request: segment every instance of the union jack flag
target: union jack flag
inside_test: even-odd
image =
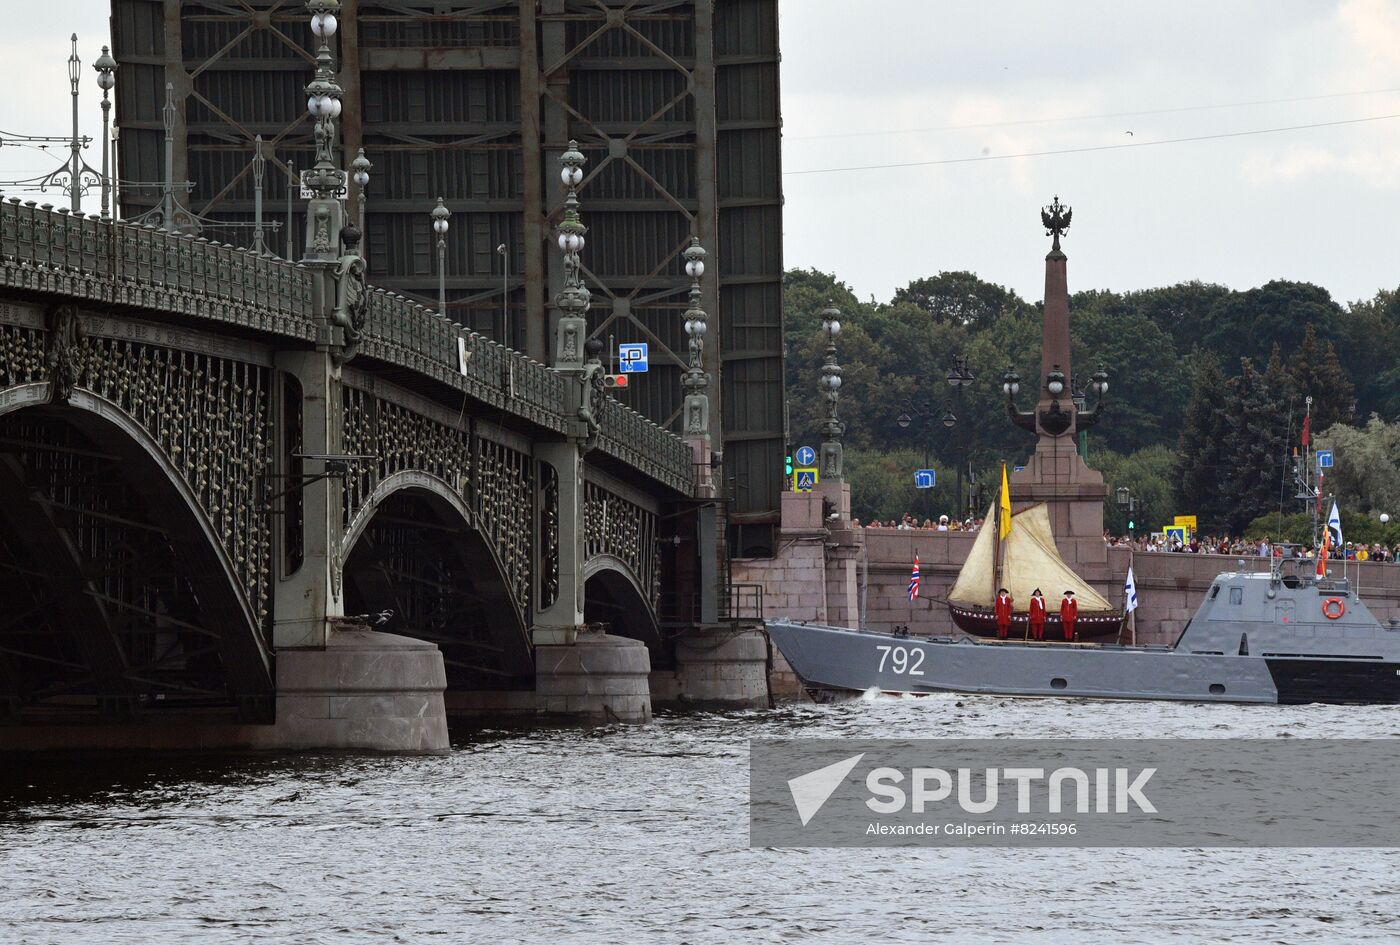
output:
[[[916,552],[908,588],[909,600],[913,601],[919,596],[920,580],[919,558]]]

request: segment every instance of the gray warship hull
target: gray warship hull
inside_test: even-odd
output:
[[[766,622],[770,637],[808,689],[909,693],[956,692],[1031,696],[1239,703],[1400,703],[1400,625],[1382,626],[1346,586],[1289,585],[1267,574],[1223,574],[1174,646],[1081,645],[899,636],[779,620]]]

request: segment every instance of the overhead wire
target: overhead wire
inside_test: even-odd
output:
[[[1400,92],[1400,88],[1384,88],[1286,98],[1253,100],[1249,101],[1114,112],[1086,115],[1032,118],[914,128],[834,132],[804,135],[784,136],[785,141],[794,141],[883,136],[937,132],[944,131],[984,129],[1146,116],[1280,104],[1288,104]]]
[[[1398,114],[1391,114],[1270,128],[1182,137],[1003,154],[997,154],[881,164],[872,164],[784,171],[782,176],[793,176],[947,165],[1007,160],[1013,159],[1143,148],[1171,144],[1218,140],[1391,120],[1400,118]]]

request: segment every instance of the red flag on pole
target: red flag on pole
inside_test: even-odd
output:
[[[1306,415],[1303,421],[1301,443],[1305,449],[1309,447],[1310,441],[1310,415]]]

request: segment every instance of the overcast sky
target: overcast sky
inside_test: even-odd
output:
[[[1177,0],[1173,3],[1018,0],[783,0],[782,12],[786,265],[834,271],[860,294],[884,300],[909,280],[943,270],[968,269],[1036,300],[1042,295],[1042,258],[1048,242],[1038,224],[1038,208],[1057,193],[1075,209],[1068,239],[1071,288],[1138,289],[1198,278],[1244,289],[1280,276],[1317,282],[1345,302],[1400,285],[1400,6],[1395,0]],[[90,66],[106,36],[107,0],[6,1],[13,6],[0,46],[0,131],[61,133],[67,126],[66,36],[78,31],[85,65],[85,131],[100,127]],[[45,156],[0,147],[0,177],[47,169]],[[801,171],[930,161],[962,163],[807,174]],[[1354,123],[1265,134],[1240,133],[1336,122]],[[1233,137],[1146,146],[1147,142],[1214,135]],[[1012,155],[1087,148],[1111,149],[1032,157]]]

